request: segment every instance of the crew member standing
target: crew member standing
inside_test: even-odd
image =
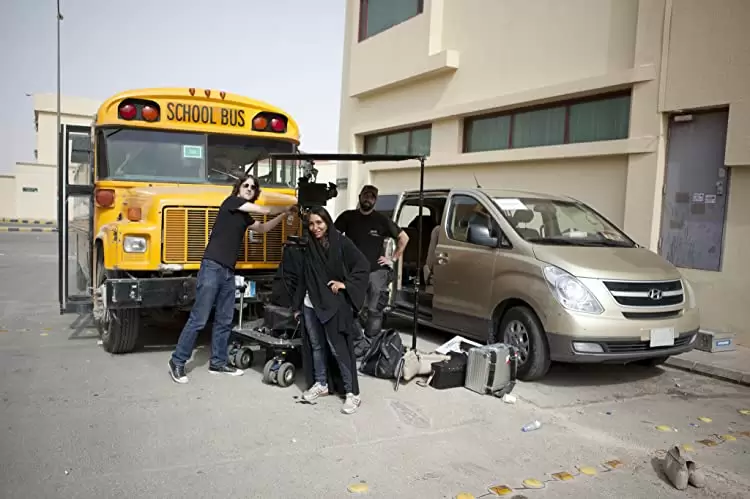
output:
[[[197,277],[195,301],[188,319],[180,335],[176,348],[169,361],[169,369],[172,379],[178,383],[188,383],[184,366],[191,356],[199,331],[205,327],[211,312],[215,306],[215,318],[212,333],[211,356],[208,370],[212,373],[236,376],[244,372],[227,364],[228,344],[234,312],[236,286],[235,281],[235,264],[247,229],[260,233],[267,233],[277,226],[284,217],[296,211],[296,206],[278,206],[268,207],[255,204],[260,194],[260,187],[256,178],[250,175],[237,180],[231,194],[222,203],[212,228]],[[277,215],[272,219],[264,223],[254,220],[251,214]]]
[[[347,236],[366,257],[370,265],[369,283],[366,298],[367,319],[365,333],[368,337],[373,338],[381,332],[382,324],[382,305],[380,297],[390,282],[392,271],[392,264],[402,256],[409,239],[408,235],[390,219],[381,213],[374,210],[378,195],[378,189],[372,185],[365,185],[360,192],[358,207],[352,210],[347,210],[340,214],[335,223],[335,227]],[[386,236],[397,240],[397,245],[391,260],[384,256],[384,243]]]

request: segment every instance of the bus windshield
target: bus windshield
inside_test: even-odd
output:
[[[104,149],[104,154],[99,154],[97,179],[156,182],[231,184],[246,172],[255,174],[259,178],[261,185],[271,187],[294,187],[297,181],[296,162],[277,162],[275,168],[270,168],[269,153],[294,153],[295,143],[265,138],[124,128],[108,128],[99,131],[99,147]]]

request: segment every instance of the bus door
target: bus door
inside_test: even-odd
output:
[[[94,187],[92,133],[90,127],[62,124],[59,132],[58,153],[58,231],[59,295],[60,313],[87,313],[92,307],[92,300],[93,196]]]

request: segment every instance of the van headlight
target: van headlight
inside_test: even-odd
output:
[[[123,248],[126,253],[145,253],[147,244],[146,243],[146,238],[139,236],[125,236],[123,242]]]
[[[597,315],[603,313],[604,310],[602,306],[585,285],[572,275],[557,267],[550,265],[546,265],[543,270],[545,279],[557,301],[565,308],[569,310]]]

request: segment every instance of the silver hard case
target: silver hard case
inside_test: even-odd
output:
[[[515,350],[507,344],[498,343],[470,349],[468,353],[465,387],[480,394],[493,394],[501,396],[511,391],[515,383]]]

